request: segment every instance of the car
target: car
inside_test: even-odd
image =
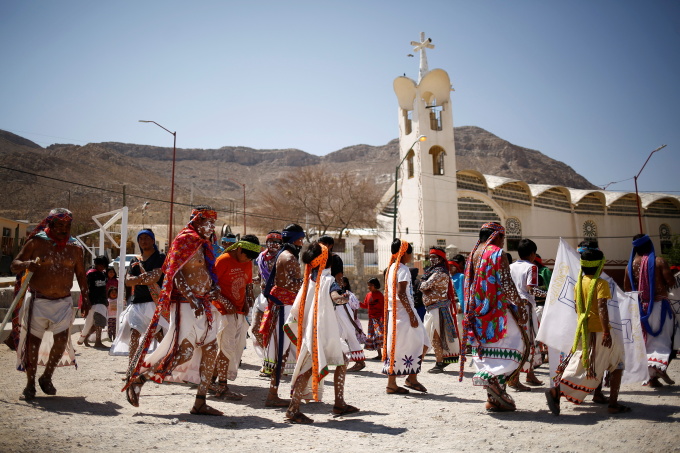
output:
[[[133,258],[134,258],[138,255],[132,254],[127,254],[125,257],[125,261],[124,265],[125,267],[125,271],[126,273],[128,269]],[[119,270],[120,262],[120,257],[116,257],[112,262],[112,265],[116,272],[120,277],[121,273]]]

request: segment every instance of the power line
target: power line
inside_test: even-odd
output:
[[[0,169],[3,169],[19,173],[43,178],[64,183],[119,195],[123,196],[123,192],[71,181],[63,179],[39,174],[23,170],[16,169],[2,165],[0,165]],[[434,231],[413,231],[412,234],[421,234],[444,237],[469,237],[473,238],[477,236],[478,232],[462,233],[458,233]],[[246,216],[274,221],[289,222],[295,221],[294,216],[288,217],[281,217],[256,213],[246,213]],[[142,195],[130,194],[126,192],[125,196],[163,203],[170,204],[170,200],[164,200]],[[566,239],[582,239],[582,236],[541,236],[533,235],[532,239],[559,239],[560,237]],[[598,236],[599,239],[630,239],[630,236]],[[228,213],[243,214],[243,211],[236,209],[232,210],[216,209],[217,212]],[[386,233],[391,233],[391,229],[386,229],[372,228],[377,234]],[[345,227],[341,225],[327,225],[328,229],[344,229]],[[187,203],[175,202],[175,205],[187,207],[194,207]],[[312,223],[311,225],[319,229],[322,225]]]

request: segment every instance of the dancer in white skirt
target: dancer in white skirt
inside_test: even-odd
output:
[[[676,383],[666,374],[672,350],[672,339],[675,317],[668,296],[670,289],[674,287],[676,282],[668,265],[664,258],[656,256],[652,241],[649,236],[640,234],[633,238],[633,248],[626,272],[624,287],[626,291],[639,291],[639,303],[648,361],[649,379],[647,384],[651,387],[662,387],[661,379],[670,385]]]
[[[129,355],[130,365],[136,354],[140,339],[147,329],[153,317],[159,298],[164,276],[161,269],[166,258],[165,254],[160,253],[156,245],[154,232],[150,229],[141,229],[137,235],[137,241],[141,254],[134,257],[125,276],[125,285],[132,288],[132,294],[127,306],[121,315],[117,335],[110,352],[113,355]],[[157,330],[154,334],[157,342],[162,341],[163,333],[168,331],[169,325],[169,313],[160,317]]]
[[[386,278],[386,286],[385,321],[387,333],[383,352],[384,364],[382,373],[388,375],[388,381],[386,389],[386,394],[406,394],[410,391],[403,387],[398,386],[396,380],[397,376],[407,376],[404,386],[419,392],[427,392],[426,388],[418,381],[417,375],[421,371],[422,361],[428,349],[431,345],[423,324],[415,311],[411,288],[411,274],[407,265],[412,259],[412,246],[407,242],[396,238],[391,245],[392,255]]]
[[[342,341],[343,337],[334,306],[343,299],[339,292],[330,268],[329,251],[326,246],[314,241],[303,254],[302,259],[306,265],[304,285],[297,296],[285,325],[286,334],[296,346],[298,359],[293,377],[292,399],[286,413],[286,419],[289,423],[300,424],[308,424],[314,421],[300,411],[300,404],[308,389],[308,384],[311,379],[311,398],[317,401],[321,400],[322,379],[330,373],[330,367],[335,367],[334,376],[335,399],[332,413],[338,416],[356,413],[359,409],[346,403],[344,399],[344,387],[348,348],[346,341]]]

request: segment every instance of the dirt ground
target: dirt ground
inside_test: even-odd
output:
[[[284,422],[284,410],[263,407],[269,381],[258,377],[259,361],[249,343],[238,378],[230,388],[247,395],[241,402],[210,401],[211,405],[225,412],[223,417],[193,416],[189,414],[195,391],[187,385],[149,383],[143,389],[139,408],[130,407],[120,389],[127,358],[109,356],[108,351],[76,346],[78,368],[57,369],[54,378],[57,396],[44,396],[38,388],[38,397],[30,404],[18,399],[25,385],[25,374],[15,371],[16,355],[5,346],[0,345],[0,365],[5,371],[0,378],[0,452],[135,451],[233,451],[266,452],[334,451],[343,452],[388,451],[399,452],[422,451],[584,452],[614,450],[642,452],[668,452],[680,450],[680,384],[656,390],[638,385],[623,385],[620,401],[632,407],[632,413],[609,417],[605,407],[588,402],[578,407],[562,400],[562,415],[556,417],[548,411],[542,388],[526,393],[512,393],[519,409],[513,413],[491,414],[484,410],[485,391],[472,385],[470,371],[461,384],[457,377],[458,365],[450,365],[444,374],[421,374],[421,381],[428,389],[428,394],[385,395],[386,378],[380,374],[381,363],[369,360],[363,372],[349,374],[346,384],[346,401],[363,409],[356,415],[336,418],[332,416],[332,382],[326,380],[325,402],[303,405],[301,409],[316,421],[312,426],[291,425]],[[680,382],[680,365],[674,360],[668,374]],[[290,380],[284,380],[279,395],[286,396],[290,390]],[[547,383],[547,368],[542,366],[536,374]],[[434,357],[428,354],[424,366],[425,371],[434,365]]]

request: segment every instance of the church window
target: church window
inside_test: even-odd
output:
[[[515,182],[511,182],[502,185],[492,190],[492,198],[497,201],[504,202],[527,205],[531,206],[531,201],[530,194],[526,188],[522,184]]]
[[[584,239],[592,239],[596,240],[598,237],[597,230],[597,226],[595,222],[591,220],[588,220],[584,222],[583,227],[583,235]]]
[[[604,204],[602,200],[594,192],[583,197],[574,208],[574,212],[579,214],[604,215],[605,211]]]
[[[650,204],[645,210],[644,215],[647,217],[665,217],[680,218],[680,209],[669,199],[660,199]]]
[[[462,189],[485,193],[487,193],[487,187],[484,181],[475,175],[461,172],[457,172],[457,185],[458,189]]]
[[[412,111],[402,109],[402,114],[404,122],[404,135],[408,135],[411,134],[412,130]]]
[[[459,217],[459,231],[464,232],[479,233],[479,230],[484,223],[496,221],[500,223],[500,217],[496,213],[491,206],[487,205],[484,201],[470,197],[458,197]]]
[[[415,173],[414,166],[414,153],[412,149],[407,157],[407,177],[409,178],[413,178]]]
[[[436,106],[429,107],[431,106],[426,107],[429,109],[430,129],[434,131],[442,131],[442,106]]]
[[[438,146],[433,146],[429,152],[432,156],[433,166],[433,175],[445,175],[445,169],[444,165],[446,153],[444,149]]]
[[[661,251],[662,254],[666,254],[670,252],[673,246],[671,235],[671,231],[669,225],[665,224],[661,224],[659,228]]]
[[[534,206],[565,212],[571,212],[571,205],[569,200],[564,192],[557,188],[552,188],[545,191],[534,200]]]
[[[627,194],[614,202],[609,206],[607,211],[609,215],[632,216],[637,216],[638,212],[638,207],[635,194]]]
[[[519,243],[522,237],[522,232],[521,223],[519,219],[514,217],[509,217],[506,221],[506,233],[507,251],[517,251]]]

